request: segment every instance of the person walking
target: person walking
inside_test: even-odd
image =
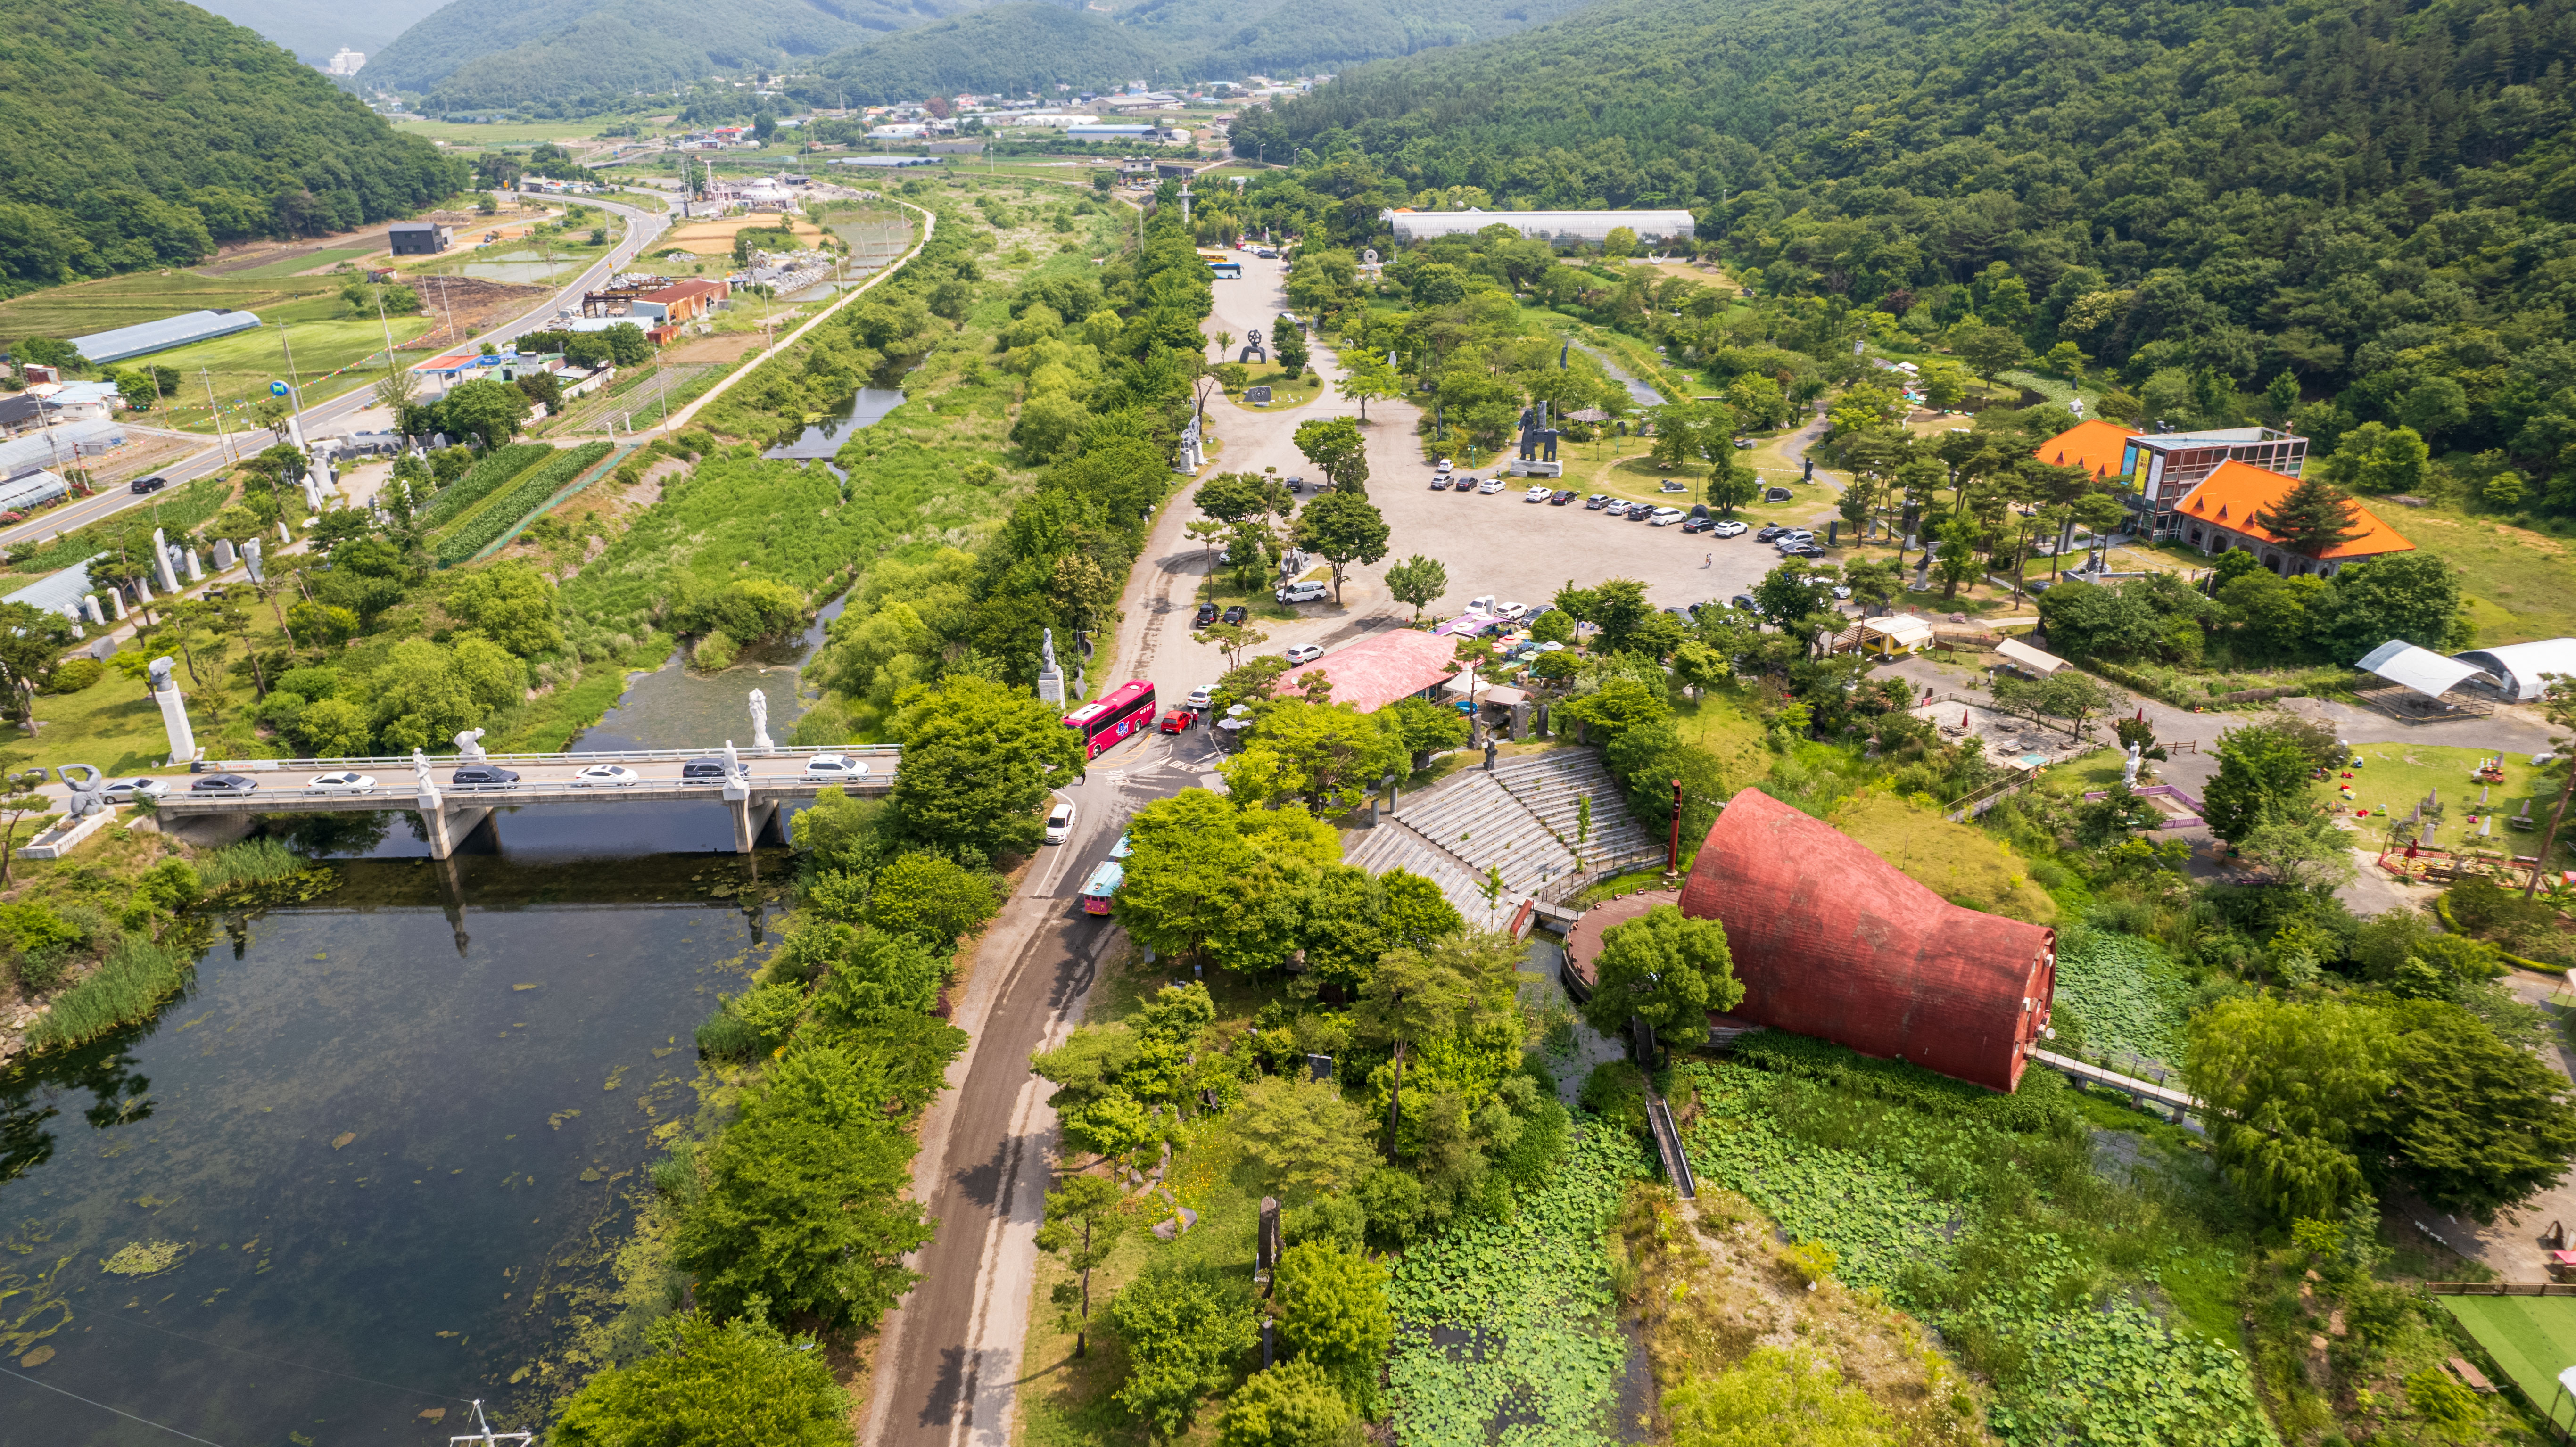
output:
[[[1708,568],[1713,567],[1714,556],[1712,551],[1704,555],[1704,560],[1703,567]]]

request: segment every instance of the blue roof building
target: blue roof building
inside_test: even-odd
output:
[[[246,310],[202,310],[70,339],[82,357],[94,364],[105,364],[256,328],[262,324],[256,314]]]

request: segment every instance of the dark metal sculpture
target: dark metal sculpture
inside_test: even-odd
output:
[[[1541,401],[1536,406],[1524,409],[1521,415],[1519,457],[1523,461],[1555,461],[1559,431],[1548,425],[1549,404]],[[1543,459],[1538,455],[1543,448]]]
[[[1264,334],[1259,328],[1252,328],[1247,331],[1246,343],[1240,350],[1238,361],[1247,364],[1258,361],[1266,364],[1270,360],[1268,352],[1264,347]]]

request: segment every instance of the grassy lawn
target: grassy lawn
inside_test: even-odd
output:
[[[62,337],[85,335],[199,309],[251,309],[267,321],[326,316],[337,309],[338,281],[327,278],[275,278],[244,274],[216,277],[183,270],[117,276],[36,291],[0,302],[0,335]],[[167,365],[163,356],[150,360]]]
[[[1241,389],[1228,394],[1229,400],[1238,408],[1248,411],[1273,411],[1304,405],[1325,394],[1325,387],[1319,376],[1310,369],[1293,382],[1287,379],[1283,370],[1275,365],[1248,364],[1246,387],[1270,386],[1272,400],[1266,408],[1243,402]],[[1236,337],[1232,350],[1239,351],[1244,340]]]
[[[2058,913],[2055,901],[2028,877],[2029,865],[2006,845],[1976,827],[1948,822],[1934,809],[1884,793],[1866,792],[1842,804],[1827,822],[1874,851],[1907,876],[1957,905],[2036,923],[2054,923]]]
[[[2527,754],[2506,754],[2503,760],[2505,784],[2480,787],[2470,776],[2471,768],[2488,755],[2473,749],[2392,743],[2360,745],[2355,751],[2362,763],[2350,779],[2336,778],[2334,787],[2351,786],[2351,804],[2370,810],[2370,819],[2358,821],[2363,847],[2375,847],[2386,835],[2381,816],[2392,812],[2402,819],[2429,793],[2437,791],[2444,811],[2435,826],[2434,844],[2454,849],[2470,842],[2477,826],[2467,823],[2483,787],[2495,813],[2511,817],[2529,800],[2533,818],[2543,820],[2556,798],[2559,783],[2531,766]],[[2529,850],[2539,834],[2513,831],[2499,818],[2491,835],[2474,846],[2494,850]]]
[[[585,119],[557,121],[537,120],[516,120],[491,124],[473,124],[403,118],[392,122],[399,132],[434,140],[444,140],[457,147],[493,147],[593,138],[599,129],[629,118],[615,116],[602,116]]]
[[[2561,1297],[2481,1297],[2446,1295],[2434,1299],[2466,1328],[2535,1406],[2550,1413],[2553,1424],[2566,1426],[2572,1418],[2567,1407],[2556,1401],[2558,1364],[2576,1359],[2576,1299]]]
[[[1772,766],[1763,725],[1741,705],[1734,684],[1712,689],[1698,701],[1677,698],[1673,726],[1683,743],[1705,750],[1716,757],[1725,770],[1729,790],[1740,788],[1764,776]]]
[[[376,247],[355,247],[351,248],[328,248],[267,265],[232,273],[232,277],[258,279],[293,276],[305,272],[328,268],[343,262],[351,262],[383,250]]]
[[[2379,501],[2372,508],[2418,547],[2442,557],[2460,571],[2477,630],[2475,643],[2481,646],[2576,635],[2576,590],[2567,586],[2571,575],[2570,546],[2564,540],[2451,507],[2410,509]]]
[[[150,364],[180,369],[185,379],[181,393],[149,417],[160,425],[212,431],[204,398],[209,372],[215,397],[227,409],[227,426],[237,430],[248,425],[248,407],[267,396],[270,381],[300,378],[303,402],[308,407],[353,388],[369,384],[381,370],[386,327],[375,316],[336,318],[343,305],[335,290],[262,315],[264,321],[292,323],[282,335],[273,325],[154,354]],[[396,344],[430,331],[436,323],[426,314],[389,320]],[[292,372],[286,357],[292,348]]]

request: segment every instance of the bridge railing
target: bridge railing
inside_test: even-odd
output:
[[[672,762],[724,757],[723,746],[699,748],[568,753],[487,753],[478,761],[451,754],[428,756],[433,767],[448,768],[471,763],[527,764]],[[341,770],[410,769],[413,763],[411,755],[298,759],[200,760],[191,765],[191,773],[331,772]],[[900,745],[843,745],[839,746],[777,746],[767,749],[735,748],[741,759],[806,758],[826,753],[867,759],[900,757]]]
[[[562,794],[611,798],[658,794],[713,798],[722,796],[726,784],[719,780],[640,780],[632,784],[585,785],[566,780],[524,780],[512,785],[455,785],[439,781],[432,788],[443,803],[485,799],[501,801]],[[176,790],[155,800],[155,807],[162,809],[284,802],[372,800],[389,809],[413,808],[420,792],[408,774],[398,779],[382,779],[369,791],[299,787],[263,788],[250,792],[197,793]],[[863,792],[891,786],[893,769],[874,769],[855,778],[824,780],[797,772],[748,775],[747,782],[752,790],[842,786]]]

